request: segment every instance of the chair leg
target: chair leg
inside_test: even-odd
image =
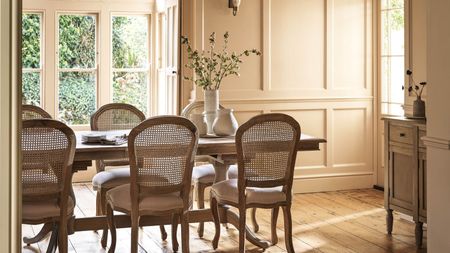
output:
[[[183,212],[180,216],[181,226],[182,248],[182,252],[184,253],[188,253],[190,252],[189,241],[189,225],[188,221],[187,212]]]
[[[164,225],[160,225],[161,238],[164,242],[167,238],[167,236],[168,236],[166,231]]]
[[[52,233],[50,239],[46,253],[55,253],[56,251],[57,246],[58,242],[58,234],[59,230],[58,225],[57,223],[53,223]]]
[[[239,233],[239,252],[241,253],[245,253],[245,248],[246,230],[246,211],[245,206],[240,206],[239,209],[239,229],[238,227]]]
[[[259,226],[256,219],[256,208],[252,208],[251,214],[251,218],[254,231],[256,234],[259,230]]]
[[[137,253],[138,251],[138,241],[139,223],[139,217],[137,214],[133,214],[132,212],[131,217],[131,253]]]
[[[110,230],[111,234],[111,245],[108,252],[110,253],[114,253],[115,252],[116,244],[116,239],[117,241],[116,234],[116,229],[114,219],[114,213],[110,205],[108,203],[107,208],[107,214],[108,226]],[[102,243],[103,245],[103,242]],[[106,242],[105,243],[106,245]]]
[[[212,213],[214,221],[215,229],[215,235],[212,242],[213,248],[215,250],[217,249],[220,236],[220,223],[218,209],[218,205],[217,200],[213,197],[211,197],[210,202],[210,206]]]
[[[68,251],[68,236],[67,225],[67,221],[66,217],[64,217],[60,219],[58,235],[58,244],[59,252],[62,253],[67,253]]]
[[[100,205],[99,209],[100,215],[104,215],[107,213],[106,200],[106,193],[108,189],[103,189],[103,188],[98,191],[97,193],[97,197],[100,192]],[[101,246],[104,248],[106,248],[107,244],[108,231],[108,227],[104,227],[103,229],[101,241]]]
[[[278,242],[277,231],[277,220],[279,212],[279,208],[277,207],[272,209],[271,218],[271,235],[272,245],[276,245]]]
[[[179,218],[178,214],[173,214],[172,217],[172,248],[174,252],[178,251],[179,247],[179,244],[177,238],[178,219]]]
[[[197,201],[198,209],[204,209],[204,190],[205,192],[206,185],[205,185],[201,183],[197,183],[196,185],[197,191]],[[197,230],[199,237],[202,238],[204,233],[204,222],[200,222]]]
[[[283,208],[284,218],[285,236],[285,240],[286,248],[288,253],[295,253],[292,240],[292,224],[291,209],[290,205],[288,206],[281,207]]]

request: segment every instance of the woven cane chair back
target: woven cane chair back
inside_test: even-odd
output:
[[[180,115],[183,117],[189,118],[190,115],[194,113],[199,113],[201,114],[204,110],[204,101],[196,101],[187,105],[182,111]],[[224,109],[224,107],[223,106],[219,104],[219,109]]]
[[[139,192],[147,191],[153,193],[159,193],[180,192],[187,190],[188,195],[191,181],[192,168],[194,163],[194,157],[196,152],[198,139],[198,133],[194,124],[190,121],[184,118],[175,116],[159,116],[146,120],[132,130],[129,136],[129,148],[131,172],[131,183],[132,187],[137,185]]]
[[[133,106],[128,104],[120,103],[111,103],[103,106],[98,109],[91,117],[91,129],[94,130],[104,131],[115,130],[122,130],[131,129],[141,123],[145,119],[145,115],[140,110]]]
[[[245,186],[256,187],[265,187],[286,186],[290,188],[292,184],[292,179],[297,151],[297,147],[301,132],[300,127],[297,121],[288,115],[275,113],[273,114],[265,114],[254,117],[240,127],[237,132],[236,137],[236,142],[238,157],[238,168],[239,172],[238,180],[246,183]]]
[[[46,111],[41,108],[37,106],[31,105],[22,105],[22,120],[37,119],[47,118],[50,119],[52,118]]]
[[[34,120],[27,120],[23,121],[23,125],[21,141],[22,151],[22,192],[24,200],[34,200],[38,198],[57,198],[61,197],[63,193],[69,194],[71,185],[72,166],[76,143],[76,139],[73,130],[61,122],[49,119],[36,119]]]

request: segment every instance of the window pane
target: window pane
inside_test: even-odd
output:
[[[59,15],[59,64],[60,68],[94,68],[96,60],[96,45],[95,41],[96,33],[96,20],[95,16],[83,15]]]
[[[88,124],[91,114],[96,110],[96,91],[95,86],[96,82],[94,73],[86,72],[62,72],[59,76],[59,118],[68,124],[74,125],[79,124]]]
[[[22,74],[22,103],[25,104],[29,104],[39,106],[40,104],[40,73],[38,72],[25,72],[23,73]]]
[[[117,102],[131,104],[135,106],[141,110],[145,113],[147,112],[148,92],[148,76],[146,72],[114,72],[113,81],[113,102]]]
[[[382,72],[381,85],[381,101],[387,103],[396,105],[394,110],[390,107],[382,107],[382,113],[387,114],[393,114],[393,111],[395,111],[395,115],[401,115],[404,113],[399,110],[400,105],[404,103],[404,90],[401,88],[404,84],[404,57],[402,56],[400,57],[382,57],[382,61],[381,68]],[[388,111],[384,110],[388,109]]]
[[[381,9],[388,9],[399,8],[403,9],[404,7],[404,1],[406,0],[381,0]]]
[[[40,68],[41,32],[41,14],[23,14],[22,19],[22,60],[23,68]]]
[[[148,39],[149,35],[148,18],[147,16],[116,16],[112,18],[112,40],[113,68],[148,68],[148,52],[149,43]]]
[[[386,11],[382,13],[381,17],[382,21],[382,55],[404,55],[405,46],[404,41],[405,34],[404,33],[404,14],[403,10],[389,10],[391,11]]]

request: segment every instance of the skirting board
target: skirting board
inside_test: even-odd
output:
[[[304,193],[321,192],[342,190],[359,189],[373,188],[373,175],[356,175],[354,176],[347,176],[327,178],[298,179],[294,179],[293,190],[294,193]]]

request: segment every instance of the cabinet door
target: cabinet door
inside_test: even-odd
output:
[[[412,146],[406,145],[400,145],[398,146],[390,144],[389,147],[389,202],[393,208],[411,215],[413,214],[413,207],[416,202],[414,198],[415,194],[414,193],[415,186],[414,181],[417,180],[417,172],[414,162],[413,151]]]
[[[426,222],[427,212],[427,197],[426,199],[427,193],[426,189],[427,185],[426,183],[427,177],[427,176],[426,153],[423,151],[424,152],[419,152],[419,161],[418,159],[419,165],[419,215],[421,220],[422,218],[422,222]]]

